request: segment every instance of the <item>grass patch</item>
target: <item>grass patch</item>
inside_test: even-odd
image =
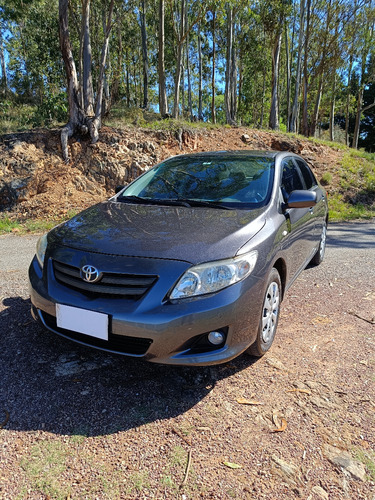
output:
[[[375,217],[375,207],[368,207],[360,203],[355,204],[351,204],[344,200],[344,195],[337,193],[330,196],[328,200],[329,208],[329,216],[330,220],[335,221],[346,221],[358,219],[370,219]]]
[[[375,481],[375,453],[371,450],[365,450],[357,448],[355,452],[355,458],[361,462],[366,468],[369,476],[372,481]]]
[[[63,474],[66,469],[66,463],[70,453],[68,448],[58,441],[52,441],[48,442],[42,442],[32,448],[29,458],[22,460],[21,465],[27,476],[30,482],[30,486],[36,491],[42,492],[47,497],[51,497],[58,500],[65,500],[70,494],[70,488],[64,485]]]
[[[0,235],[3,234],[15,233],[16,234],[23,235],[31,233],[43,233],[47,232],[57,225],[75,216],[77,212],[71,209],[67,214],[67,215],[59,219],[35,219],[19,220],[16,218],[14,219],[5,214],[0,214]]]
[[[331,184],[332,182],[332,174],[328,172],[325,172],[322,177],[320,181],[323,186],[327,186]]]

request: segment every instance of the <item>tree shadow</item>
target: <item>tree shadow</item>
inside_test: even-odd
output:
[[[370,221],[370,222],[337,223],[328,225],[327,238],[327,245],[333,247],[360,249],[373,249],[375,242],[375,227],[374,222]]]
[[[204,399],[214,388],[218,381],[251,366],[257,360],[245,355],[227,364],[210,367],[179,367],[156,365],[137,359],[111,354],[76,344],[43,329],[30,317],[30,301],[19,297],[5,298],[2,303],[6,308],[0,312],[1,331],[0,336],[0,424],[10,414],[4,428],[20,431],[34,431],[41,430],[57,434],[95,436],[108,434],[135,428],[153,421],[168,419],[181,415]]]

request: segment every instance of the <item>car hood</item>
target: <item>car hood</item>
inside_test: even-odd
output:
[[[67,222],[55,228],[49,233],[48,240],[50,244],[62,245],[81,250],[105,254],[181,260],[194,264],[234,256],[240,248],[262,228],[265,222],[263,213],[264,209],[250,210],[227,210],[202,207],[189,207],[129,204],[112,201],[108,201],[98,204],[82,212]]]

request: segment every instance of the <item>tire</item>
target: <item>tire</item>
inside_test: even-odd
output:
[[[282,289],[280,276],[278,271],[273,267],[268,278],[263,303],[262,312],[258,329],[256,341],[248,348],[247,353],[254,356],[259,357],[263,356],[270,348],[274,340],[277,328],[282,297]]]
[[[327,225],[325,221],[322,228],[321,239],[317,251],[310,262],[311,265],[316,266],[320,265],[323,261],[325,252],[326,245]]]

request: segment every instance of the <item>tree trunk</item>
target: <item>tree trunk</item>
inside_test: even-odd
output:
[[[1,30],[0,32],[0,62],[2,73],[1,77],[0,90],[5,94],[7,94],[8,90],[8,84],[6,68],[4,53],[3,44],[3,34]]]
[[[143,70],[143,108],[146,109],[148,108],[148,90],[149,70],[148,57],[147,40],[146,17],[146,0],[141,0],[141,10],[140,17],[142,45]]]
[[[347,92],[346,101],[345,125],[345,143],[348,147],[349,145],[349,116],[350,98],[350,94],[351,80],[353,64],[353,50],[350,55],[349,61],[348,78]],[[353,44],[352,46],[352,50],[354,49]]]
[[[67,79],[67,87],[69,106],[69,122],[61,131],[62,154],[65,161],[67,162],[69,158],[68,153],[68,139],[77,131],[84,133],[90,132],[91,140],[93,143],[97,142],[101,125],[102,102],[103,98],[104,73],[110,33],[114,3],[114,0],[111,0],[105,34],[105,38],[102,49],[95,109],[95,116],[89,115],[87,111],[90,110],[90,106],[84,103],[89,103],[89,96],[84,95],[81,99],[77,74],[70,41],[68,18],[68,4],[69,0],[59,0],[59,30],[60,46],[65,68]],[[83,19],[82,26],[89,26],[85,19]],[[89,82],[92,76],[88,75],[86,81]],[[89,87],[85,87],[88,92],[90,92]],[[89,13],[86,9],[83,13]],[[89,46],[89,38],[87,41]]]
[[[290,126],[290,131],[294,133],[298,132],[298,109],[299,93],[301,74],[301,64],[302,58],[304,25],[305,9],[305,0],[302,0],[300,7],[300,25],[298,47],[298,54],[297,61],[296,80],[295,89]]]
[[[159,0],[159,41],[158,65],[159,87],[159,111],[163,119],[168,115],[168,108],[166,88],[165,65],[165,9],[164,0]]]
[[[311,125],[310,135],[313,137],[315,136],[316,129],[318,121],[319,116],[320,104],[322,96],[323,90],[324,77],[324,73],[322,73],[320,79],[319,83],[317,96],[316,98],[313,117]]]
[[[82,38],[83,42],[82,51],[83,61],[82,92],[84,113],[88,116],[94,116],[94,110],[93,105],[94,97],[91,68],[92,62],[92,58],[90,38],[90,30],[89,26],[90,14],[90,0],[83,0],[82,5]]]
[[[269,119],[269,127],[273,130],[279,130],[279,107],[278,84],[278,80],[279,64],[281,43],[282,31],[280,30],[276,37],[273,45],[272,54],[272,88],[271,107]]]
[[[185,34],[185,0],[181,0],[181,5],[180,27],[179,38],[177,50],[176,72],[174,86],[175,84],[174,101],[173,111],[172,115],[174,119],[177,119],[179,115],[179,104],[180,86],[182,67],[182,63],[183,45],[182,41]]]
[[[302,132],[307,138],[309,134],[308,113],[308,103],[307,99],[308,91],[308,52],[310,29],[310,22],[311,4],[311,0],[307,0],[307,4],[306,27],[306,33],[304,47],[304,63],[303,86],[303,107],[302,128]]]
[[[119,97],[120,85],[120,81],[122,72],[123,56],[122,36],[120,27],[119,25],[117,34],[118,38],[118,48],[117,61],[116,68],[114,74],[112,86],[111,100],[111,104],[118,101]]]
[[[287,117],[286,124],[287,132],[291,131],[290,130],[290,118],[291,114],[290,97],[291,77],[290,58],[289,49],[288,30],[286,26],[285,31],[285,42],[286,64],[286,85],[287,93],[286,97],[287,101]]]
[[[190,56],[189,54],[190,50],[189,36],[187,36],[186,39],[186,66],[187,72],[188,94],[188,107],[189,117],[190,121],[193,121],[192,97],[191,77],[190,64]],[[185,20],[187,26],[187,8],[186,11],[186,22]]]
[[[215,95],[215,81],[216,59],[216,40],[215,36],[216,26],[216,12],[215,10],[211,13],[213,14],[212,27],[213,50],[212,55],[212,73],[211,86],[212,90],[211,107],[211,119],[212,123],[216,124],[216,118]]]
[[[237,95],[237,62],[236,51],[233,46],[232,53],[231,78],[230,87],[231,85],[231,107],[232,119],[234,123],[237,123],[237,102],[238,104]]]
[[[357,108],[355,126],[354,133],[353,135],[352,148],[357,149],[358,147],[359,133],[360,127],[360,123],[362,111],[362,104],[364,91],[364,87],[361,83],[361,85],[358,92],[357,104]]]
[[[330,140],[333,141],[335,140],[334,125],[335,104],[336,83],[336,68],[334,68],[335,72],[333,79],[332,92],[330,110]]]
[[[226,123],[231,125],[235,125],[235,122],[233,118],[232,99],[232,88],[233,69],[232,71],[233,57],[232,55],[233,51],[233,9],[228,7],[227,10],[227,41],[226,64],[225,93],[225,101],[224,99],[226,118]]]
[[[199,75],[198,80],[198,119],[199,121],[203,121],[202,105],[202,52],[201,43],[200,22],[198,25],[198,71]]]

